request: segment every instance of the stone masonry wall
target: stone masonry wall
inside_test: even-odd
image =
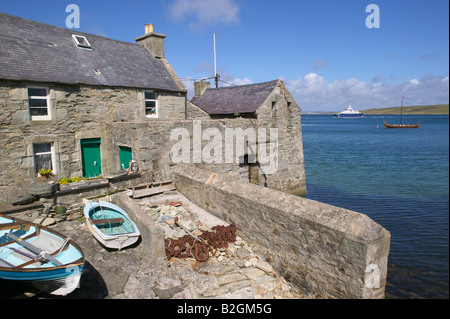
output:
[[[26,192],[26,187],[36,179],[33,154],[33,144],[40,143],[53,143],[56,167],[54,166],[55,178],[82,176],[82,169],[80,140],[87,138],[102,138],[101,150],[102,172],[118,170],[119,165],[109,166],[111,156],[118,157],[118,149],[112,153],[105,142],[107,138],[106,125],[114,122],[127,123],[139,122],[146,123],[153,123],[168,120],[184,119],[186,115],[185,93],[158,92],[159,119],[145,118],[144,93],[143,89],[117,88],[105,88],[89,86],[76,86],[56,84],[32,83],[16,81],[0,81],[0,107],[2,111],[0,115],[0,201],[7,201]],[[32,121],[29,116],[27,86],[49,87],[49,99],[51,119],[43,121]]]
[[[285,87],[282,81],[279,81],[277,86],[257,110],[253,127],[256,131],[260,128],[266,129],[266,139],[267,143],[277,143],[277,164],[276,173],[265,173],[264,167],[270,164],[261,164],[264,160],[257,155],[255,164],[250,163],[247,168],[241,166],[241,178],[245,175],[250,175],[251,182],[256,184],[294,194],[304,196],[306,189],[301,122],[301,109]],[[199,120],[205,120],[211,118],[208,114],[192,103],[188,102],[187,109],[188,119]],[[276,129],[278,134],[277,138],[271,138],[269,130],[271,128]],[[227,116],[214,115],[213,118],[222,118],[221,119],[233,117],[229,115]]]
[[[294,194],[303,196],[306,192],[306,185],[302,136],[301,123],[301,110],[282,82],[280,81],[272,93],[261,106],[257,111],[257,126],[265,128],[278,128],[278,165],[276,174],[266,176],[260,174],[258,180],[258,184],[271,188]],[[268,135],[267,140],[271,140]]]
[[[185,128],[192,140],[194,126],[198,124],[201,128],[200,136],[213,128],[219,139],[215,140],[214,136],[205,136],[200,145],[202,151],[205,146],[212,149],[202,154],[209,153],[213,156],[220,150],[219,160],[207,161],[203,155],[201,162],[189,161],[195,166],[215,172],[232,176],[271,188],[294,193],[304,189],[305,181],[301,138],[300,111],[295,102],[289,107],[286,103],[286,96],[278,89],[262,106],[256,119],[246,118],[212,119],[204,112],[187,101],[184,93],[158,92],[158,118],[145,118],[144,91],[140,89],[120,88],[108,88],[55,84],[32,83],[17,81],[0,81],[0,106],[2,110],[0,117],[0,202],[9,202],[15,197],[25,194],[29,185],[36,181],[36,173],[34,163],[33,144],[42,143],[52,143],[54,152],[54,180],[82,175],[81,139],[101,138],[100,148],[102,173],[114,172],[120,169],[119,146],[126,146],[132,148],[132,157],[137,161],[143,175],[143,180],[150,181],[170,179],[170,166],[175,165],[170,156],[171,147],[178,141],[170,141],[172,129]],[[272,126],[278,128],[278,166],[276,171],[266,175],[260,170],[261,166],[239,162],[234,157],[231,163],[225,159],[225,128],[257,131],[259,127],[265,128]],[[43,121],[31,121],[28,106],[27,86],[48,87],[51,119]],[[245,146],[243,158],[249,153]],[[191,140],[191,155],[195,149]],[[272,110],[274,100],[277,111]]]
[[[175,156],[181,156],[180,152],[171,155],[171,151],[175,144],[181,143],[183,138],[175,134],[171,137],[172,132],[181,129],[185,131],[188,144],[188,164],[210,170],[212,172],[220,173],[239,178],[239,174],[240,164],[235,160],[230,163],[224,163],[225,145],[223,140],[226,128],[254,128],[254,122],[247,119],[239,119],[235,120],[205,120],[194,122],[190,120],[168,121],[162,121],[147,123],[111,123],[106,126],[106,142],[107,152],[112,153],[120,146],[126,146],[131,147],[133,154],[133,159],[137,160],[140,170],[146,177],[148,181],[154,181],[171,180],[170,168],[178,163]],[[208,163],[208,160],[203,155],[200,162],[196,162],[194,158],[194,153],[197,149],[202,152],[214,155],[214,151],[208,152],[205,150],[208,145],[215,145],[219,147],[221,155],[216,158],[220,161]],[[206,137],[202,140],[202,133],[209,129],[214,129],[218,135],[216,140],[213,138],[207,139]],[[108,158],[108,165],[111,167],[119,167],[119,160],[118,156],[112,156]],[[197,148],[194,145],[194,129],[199,129],[201,135],[199,135],[200,143]]]
[[[179,192],[197,205],[228,222],[235,222],[240,236],[252,243],[265,258],[283,277],[300,288],[307,296],[323,298],[384,298],[387,273],[387,265],[390,243],[390,233],[365,215],[355,212],[247,183],[243,183],[235,179],[186,166],[179,165],[173,168],[173,179]]]

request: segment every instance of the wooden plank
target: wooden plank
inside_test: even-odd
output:
[[[131,187],[132,190],[136,190],[150,188],[162,186],[164,186],[168,184],[172,184],[174,182],[170,181],[164,181],[160,182],[155,182],[143,184],[141,184]]]
[[[93,224],[97,225],[102,224],[107,224],[111,223],[112,224],[123,223],[124,221],[124,219],[122,218],[112,218],[110,219],[97,219],[95,220],[89,219],[90,223]]]
[[[176,188],[173,183],[168,184],[170,185],[152,187],[148,188],[138,189],[134,189],[133,192],[132,198],[139,198],[143,197],[150,196],[162,193],[166,191],[176,190]]]
[[[1,230],[18,229],[22,229],[26,231],[28,231],[30,228],[32,224],[32,222],[13,222],[9,223],[1,224],[0,229]]]

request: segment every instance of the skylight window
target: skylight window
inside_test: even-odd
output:
[[[85,36],[76,35],[72,35],[72,37],[74,41],[77,46],[83,48],[87,48],[91,49],[91,45],[90,44],[86,38]]]

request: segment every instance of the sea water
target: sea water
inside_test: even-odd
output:
[[[307,192],[307,198],[353,210],[367,215],[392,233],[388,266],[388,279],[386,290],[386,298],[449,298],[449,115],[409,115],[403,117],[403,123],[422,123],[418,129],[384,129],[383,120],[391,124],[400,123],[400,116],[368,116],[358,119],[335,118],[331,115],[311,115],[303,114],[302,119],[302,126]]]

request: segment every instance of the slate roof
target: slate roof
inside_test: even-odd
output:
[[[192,98],[191,102],[199,107],[209,114],[212,115],[221,115],[239,113],[254,113],[259,108],[276,86],[279,80],[275,80],[273,81],[253,84],[238,86],[233,86],[217,88],[208,88],[201,96]]]
[[[153,89],[178,92],[182,91],[176,84],[165,67],[162,61],[155,59],[142,45],[119,41],[77,31],[76,29],[65,29],[6,14],[0,12],[0,79],[19,80],[73,84],[84,84],[114,87],[127,87]],[[72,38],[72,34],[85,36],[93,50],[78,48]],[[101,72],[96,72],[95,68]]]

